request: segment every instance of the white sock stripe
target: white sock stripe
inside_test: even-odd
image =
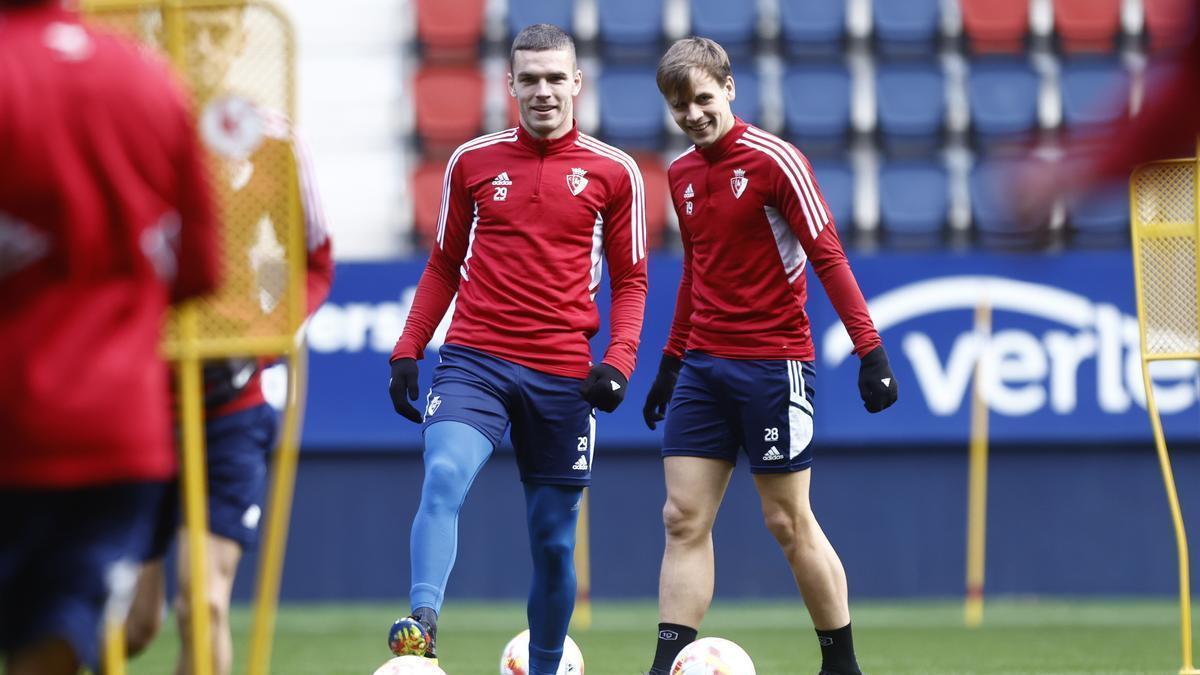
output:
[[[446,166],[444,174],[438,221],[436,231],[436,240],[439,247],[443,245],[444,236],[449,204],[451,177],[455,166],[459,158],[467,152],[485,147],[500,142],[509,142],[517,140],[517,130],[515,127],[507,130],[478,137],[459,146],[452,155]]]
[[[805,214],[811,237],[814,241],[818,237],[817,222],[815,216],[803,194],[794,174],[788,167],[786,162],[779,153],[775,150],[746,139],[744,135],[737,143],[742,144],[762,152],[775,160],[792,186]]]
[[[828,215],[822,204],[805,163],[794,146],[755,127],[748,127],[746,134],[760,142],[780,149],[800,178],[800,183],[813,210],[820,218],[817,223],[819,232],[828,222]]]
[[[646,256],[645,188],[640,171],[632,157],[620,150],[581,133],[576,141],[578,145],[617,162],[623,166],[629,174],[632,188],[631,229],[633,236],[633,251],[632,260],[635,264]]]

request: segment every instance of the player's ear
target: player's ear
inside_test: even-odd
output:
[[[731,75],[727,77],[723,87],[728,101],[733,101],[736,97],[736,89],[733,77]]]
[[[581,93],[583,76],[581,69],[576,69],[573,77],[572,96],[577,96]]]
[[[507,86],[510,96],[516,98],[515,84],[515,80],[512,72],[507,72]]]

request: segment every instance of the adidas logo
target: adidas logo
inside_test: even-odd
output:
[[[762,460],[765,461],[776,461],[783,460],[784,456],[779,451],[776,446],[771,446],[767,452],[763,455]]]
[[[492,186],[511,186],[512,182],[507,173],[508,172],[501,172],[492,182]]]
[[[692,199],[694,196],[694,191],[693,186],[690,182],[686,188],[683,195],[684,199]]]
[[[587,471],[589,467],[588,462],[586,456],[580,456],[579,458],[573,466],[572,469],[578,471]]]

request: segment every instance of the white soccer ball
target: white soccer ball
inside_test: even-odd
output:
[[[675,659],[670,671],[671,675],[756,675],[755,667],[748,654],[739,646],[732,641],[715,637],[706,637],[693,642],[684,648]]]
[[[501,654],[499,671],[500,675],[529,675],[529,647],[530,631],[526,629],[517,635],[506,645]],[[570,636],[566,636],[564,642],[564,651],[556,675],[584,675],[584,662],[582,654],[578,646]]]
[[[373,675],[447,675],[444,671],[430,659],[416,655],[406,655],[393,658],[377,669]]]

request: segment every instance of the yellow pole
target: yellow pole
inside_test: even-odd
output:
[[[971,411],[969,460],[966,595],[964,607],[964,623],[971,628],[979,627],[983,620],[983,595],[985,572],[985,559],[988,473],[988,407],[984,389],[983,366],[991,331],[991,309],[986,299],[977,305],[975,315],[975,333],[981,339],[979,357],[976,363],[974,376]]]
[[[126,665],[127,657],[125,647],[124,616],[118,617],[108,617],[105,625],[103,669],[104,675],[126,675]]]
[[[587,631],[592,625],[592,604],[590,598],[590,542],[589,519],[589,490],[585,488],[581,497],[580,511],[577,526],[576,544],[574,554],[574,561],[576,570],[577,586],[576,603],[571,622],[572,630]]]

